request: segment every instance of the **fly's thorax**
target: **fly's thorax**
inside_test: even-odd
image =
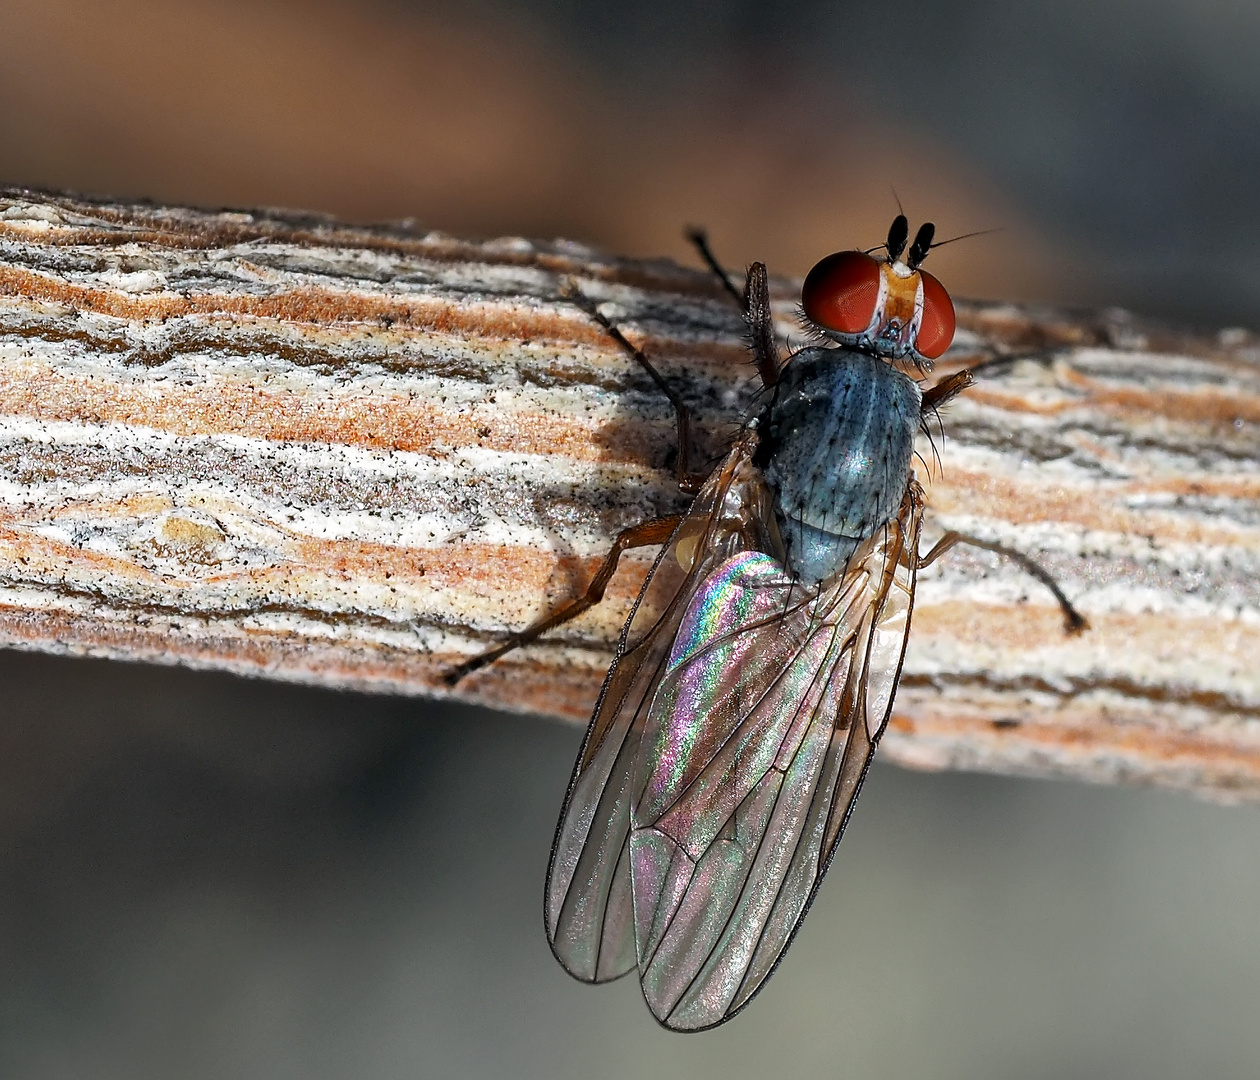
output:
[[[878,357],[845,348],[807,348],[790,359],[777,386],[764,435],[763,465],[776,499],[776,516],[792,570],[806,581],[823,581],[844,567],[859,545],[898,512],[909,481],[915,433],[920,420],[921,394],[916,382]]]

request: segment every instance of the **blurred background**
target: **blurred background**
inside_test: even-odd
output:
[[[716,1032],[684,1039],[656,1029],[630,980],[597,990],[570,981],[550,958],[541,929],[541,892],[550,836],[581,732],[558,724],[405,700],[333,694],[180,671],[0,653],[0,1074],[9,1077],[747,1077],[1255,1077],[1260,1060],[1260,808],[1218,808],[1166,793],[874,769],[828,885],[783,968],[746,1014]],[[1113,306],[1209,327],[1260,324],[1260,7],[1240,0],[1067,0],[1051,5],[915,0],[889,5],[752,0],[585,0],[307,0],[0,0],[0,182],[211,206],[287,205],[367,221],[403,218],[462,235],[568,236],[624,253],[688,258],[680,227],[705,223],[724,259],[799,274],[827,250],[881,243],[899,196],[913,222],[933,218],[942,235],[1002,229],[933,254],[933,269],[959,295]]]

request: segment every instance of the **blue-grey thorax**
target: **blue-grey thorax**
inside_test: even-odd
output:
[[[770,412],[766,434],[766,474],[777,495],[778,524],[787,548],[790,568],[805,581],[822,581],[843,568],[859,544],[897,513],[907,488],[915,433],[920,421],[921,393],[916,383],[884,360],[845,348],[807,348],[793,356],[783,371]]]

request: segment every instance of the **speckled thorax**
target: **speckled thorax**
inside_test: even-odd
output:
[[[920,420],[921,394],[917,383],[882,359],[849,349],[808,347],[795,355],[785,367],[769,411],[762,453],[766,475],[776,495],[776,514],[791,568],[803,581],[823,581],[844,567],[860,543],[897,514],[908,484],[915,433]]]

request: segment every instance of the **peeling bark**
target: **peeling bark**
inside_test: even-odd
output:
[[[755,388],[735,309],[709,276],[668,263],[615,259],[573,244],[506,239],[479,244],[398,228],[356,228],[309,216],[118,205],[15,190],[0,192],[0,643],[46,651],[194,665],[325,685],[458,698],[585,721],[651,552],[627,555],[605,602],[542,645],[513,655],[448,692],[441,672],[583,587],[617,529],[685,507],[672,481],[673,418],[667,402],[583,313],[559,297],[566,275],[615,313],[697,411],[702,457],[720,454]],[[921,575],[910,653],[883,755],[906,765],[1165,784],[1220,798],[1260,799],[1260,346],[1250,333],[1184,334],[1125,316],[960,302],[959,335],[940,372],[981,364],[978,385],[949,407],[936,448],[922,446],[932,534],[953,527],[1025,550],[1051,570],[1092,623],[1088,633],[1068,638],[1049,594],[997,556],[958,550]],[[778,281],[773,294],[782,332],[792,330],[795,289]]]

